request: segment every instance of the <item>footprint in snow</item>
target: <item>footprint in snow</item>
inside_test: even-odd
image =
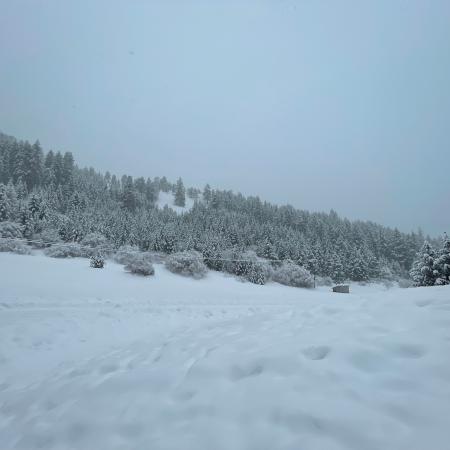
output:
[[[230,377],[232,381],[238,381],[242,379],[250,377],[257,376],[263,373],[264,369],[263,365],[260,363],[253,363],[244,366],[240,366],[236,365],[232,366],[231,371]]]
[[[319,346],[312,346],[305,348],[302,352],[304,356],[308,359],[313,360],[322,360],[327,357],[331,350],[331,348],[327,346],[323,345]]]

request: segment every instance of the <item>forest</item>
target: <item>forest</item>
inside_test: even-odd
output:
[[[417,253],[426,240],[421,231],[406,233],[368,221],[352,221],[341,217],[333,210],[328,213],[309,212],[289,206],[278,206],[262,200],[257,196],[245,196],[231,191],[214,189],[207,185],[202,189],[184,186],[182,179],[170,183],[165,176],[148,178],[97,172],[92,168],[79,168],[71,152],[44,151],[38,140],[33,144],[0,134],[0,222],[16,223],[20,225],[23,238],[32,241],[38,239],[50,242],[79,242],[92,233],[100,235],[115,249],[125,245],[137,246],[141,251],[160,252],[164,254],[193,250],[199,252],[210,269],[224,271],[227,258],[240,259],[244,254],[263,259],[275,265],[281,261],[287,261],[304,268],[314,275],[331,279],[335,282],[346,280],[362,281],[382,279],[392,280],[407,277]],[[160,192],[173,192],[175,205],[184,206],[187,198],[193,199],[193,207],[180,214],[168,207],[160,208],[157,203]]]

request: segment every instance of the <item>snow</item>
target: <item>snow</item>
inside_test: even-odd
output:
[[[0,258],[0,449],[106,449],[164,449],[227,450],[231,449],[374,450],[448,450],[450,432],[450,287],[403,289],[378,286],[351,286],[351,294],[332,294],[327,287],[313,291],[272,284],[258,287],[212,271],[201,282],[172,274],[157,264],[155,277],[143,278],[123,272],[123,267],[109,261],[104,269],[91,269],[86,259],[59,260],[37,255],[23,256],[1,253]]]
[[[166,193],[160,190],[158,200],[156,204],[159,208],[163,209],[166,206],[173,210],[179,214],[187,212],[191,209],[194,204],[194,200],[186,196],[185,207],[182,207],[174,205],[174,195],[170,192]]]

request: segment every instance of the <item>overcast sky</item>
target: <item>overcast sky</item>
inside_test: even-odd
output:
[[[207,181],[214,187],[230,189],[279,203],[317,211],[336,210],[340,215],[383,223],[407,231],[420,227],[434,236],[450,228],[450,0],[322,1],[318,0],[230,1],[64,1],[0,0],[0,130],[22,139],[40,140],[45,149],[72,151],[78,163],[119,174],[183,177],[186,184],[202,187]]]

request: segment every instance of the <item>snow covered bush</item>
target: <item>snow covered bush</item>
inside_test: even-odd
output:
[[[0,237],[5,238],[22,238],[23,236],[23,227],[19,224],[13,222],[5,221],[4,222],[0,222]]]
[[[185,251],[172,254],[168,257],[166,264],[167,269],[173,273],[192,277],[196,279],[202,278],[207,274],[207,269],[203,261],[202,255],[198,252],[194,251]]]
[[[255,284],[263,285],[271,278],[273,270],[269,261],[258,257],[254,251],[238,252],[233,251],[229,252],[224,252],[224,256],[223,269],[227,272],[241,277]]]
[[[45,254],[50,257],[57,258],[64,258],[81,257],[85,256],[85,252],[83,248],[80,244],[73,242],[68,242],[66,243],[62,243],[53,245],[49,247],[45,250]]]
[[[136,256],[136,255],[140,254],[138,247],[135,246],[125,245],[119,248],[113,256],[113,260],[118,263],[121,264],[125,265],[135,260]]]
[[[95,268],[104,268],[105,262],[104,258],[102,256],[98,255],[92,255],[90,259],[90,267]]]
[[[141,275],[146,276],[154,275],[154,269],[153,265],[150,260],[146,258],[144,254],[135,254],[128,262],[125,266],[125,270],[133,274]]]
[[[23,255],[31,253],[30,249],[23,241],[11,238],[0,238],[0,252],[10,252]]]
[[[280,267],[275,270],[273,276],[273,280],[283,285],[306,288],[310,288],[314,287],[314,281],[313,277],[309,271],[303,267],[299,266],[295,264],[291,261],[284,261]]]
[[[81,244],[87,246],[94,248],[97,247],[107,244],[107,240],[102,234],[97,232],[87,234],[81,241]]]
[[[40,248],[45,248],[57,243],[61,243],[61,239],[57,230],[49,228],[39,233],[34,234],[32,237],[33,242],[33,246]]]
[[[334,285],[334,283],[331,277],[323,276],[325,277],[316,276],[316,286],[330,286]]]
[[[87,256],[94,256],[98,254],[106,255],[110,255],[112,252],[112,247],[106,238],[102,234],[97,232],[87,234],[81,241],[81,244],[84,246],[85,252]]]

